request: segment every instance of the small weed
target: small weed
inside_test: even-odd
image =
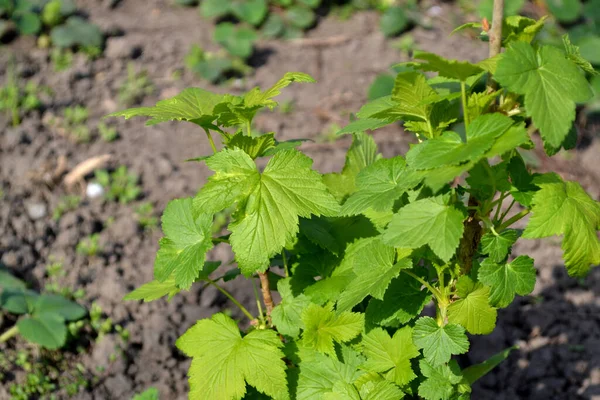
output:
[[[158,218],[154,214],[154,208],[150,202],[144,202],[138,206],[135,212],[136,214],[136,218],[140,226],[145,230],[151,230],[157,227],[158,223]]]
[[[125,81],[119,89],[118,99],[121,104],[125,106],[131,106],[140,103],[144,97],[153,93],[154,91],[154,86],[148,76],[146,71],[136,72],[135,67],[133,63],[129,63],[127,67],[127,77]]]
[[[64,49],[56,47],[51,50],[50,57],[54,71],[58,72],[63,71],[68,69],[72,67],[73,61],[73,55],[72,51],[68,49]]]
[[[74,210],[78,207],[81,202],[81,197],[76,195],[68,195],[62,197],[59,201],[53,212],[53,220],[57,221],[67,212]]]
[[[18,81],[17,76],[14,70],[14,65],[10,64],[7,73],[7,80],[5,85],[0,88],[0,111],[4,111],[11,117],[13,126],[18,126],[20,123],[20,116],[32,110],[38,109],[42,104],[38,96],[42,90],[35,83],[31,82],[26,83],[25,87],[21,88]]]
[[[80,240],[76,247],[76,252],[85,256],[92,257],[97,255],[102,249],[99,243],[99,234],[96,233],[84,238]]]
[[[63,117],[60,128],[64,130],[65,134],[77,143],[88,143],[91,138],[90,131],[86,124],[89,114],[87,108],[82,106],[77,105],[77,106],[64,108]]]
[[[117,201],[122,204],[126,204],[136,199],[141,194],[141,189],[138,185],[138,177],[133,173],[129,173],[126,166],[120,166],[118,169],[111,173],[105,170],[99,170],[95,172],[96,182],[103,186],[105,190],[105,198],[111,201]]]
[[[103,121],[98,124],[98,131],[100,135],[101,138],[106,142],[112,142],[118,138],[118,134],[116,128],[111,126],[106,125]]]

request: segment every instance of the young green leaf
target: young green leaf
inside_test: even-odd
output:
[[[508,117],[500,113],[484,114],[470,123],[467,133],[467,142],[463,141],[457,133],[449,131],[439,137],[431,139],[412,147],[406,155],[407,164],[413,169],[428,169],[459,164],[468,161],[476,162],[483,157],[486,152],[491,149],[497,139],[513,125],[513,121]]]
[[[162,282],[155,280],[144,284],[126,295],[122,300],[143,300],[144,302],[148,302],[156,300],[164,296],[168,296],[168,301],[182,290],[177,287],[177,286],[173,277]]]
[[[452,355],[465,354],[469,348],[469,342],[465,333],[465,329],[461,326],[456,324],[448,324],[440,327],[432,317],[421,317],[416,323],[413,329],[413,341],[418,348],[422,349],[426,360],[431,366],[435,367],[448,363]]]
[[[462,371],[464,380],[471,385],[489,372],[507,358],[512,351],[519,348],[517,346],[513,346],[499,352],[492,356],[490,358],[479,364],[469,366]]]
[[[353,270],[356,276],[349,284],[341,294],[337,303],[337,312],[349,310],[360,302],[369,295],[380,300],[383,299],[385,293],[390,282],[393,278],[397,277],[401,269],[408,269],[412,267],[412,261],[408,258],[403,258],[394,264],[394,259],[395,253],[394,248],[383,244],[380,237],[361,239],[370,242],[364,248],[365,252],[368,252],[368,256],[357,258],[353,266]]]
[[[371,299],[365,313],[366,322],[369,324],[383,326],[396,326],[399,324],[405,324],[420,314],[424,307],[431,300],[431,296],[427,290],[421,290],[422,284],[412,277],[405,274],[402,274],[391,281],[382,300],[376,299]]]
[[[373,208],[376,211],[387,211],[391,209],[395,201],[404,193],[408,190],[418,185],[422,179],[417,172],[407,169],[404,159],[400,156],[389,159],[382,159],[375,162],[360,172],[356,178],[356,183],[357,191],[352,194],[343,205],[341,213],[345,215],[354,215],[359,214],[365,211],[369,208]]]
[[[448,308],[448,322],[462,325],[470,334],[488,334],[492,332],[496,323],[497,310],[489,305],[490,288],[480,283],[475,283],[466,275],[460,277],[456,285],[456,290],[460,299],[452,303]]]
[[[190,398],[207,398],[219,400],[242,399],[246,391],[246,383],[276,400],[290,399],[286,383],[285,364],[282,359],[284,355],[281,349],[283,345],[276,332],[270,329],[253,331],[242,337],[235,321],[221,313],[213,315],[210,319],[200,320],[176,341],[176,346],[193,360],[188,373],[190,385]]]
[[[245,152],[237,150],[224,150],[207,160],[207,165],[216,172],[199,192],[194,200],[194,208],[199,211],[210,213],[218,212],[238,201],[238,208],[235,221],[228,226],[232,233],[230,240],[237,261],[244,274],[248,275],[258,271],[263,271],[268,267],[269,259],[281,250],[298,233],[298,216],[307,217],[311,215],[336,215],[339,210],[339,205],[325,187],[319,174],[311,169],[312,160],[296,150],[279,151],[269,162],[261,175],[251,158]]]
[[[383,235],[384,242],[395,247],[415,249],[424,245],[428,245],[438,257],[445,261],[450,260],[456,251],[464,230],[463,221],[465,217],[463,212],[451,205],[445,205],[440,197],[418,200],[403,207],[395,214]]]
[[[426,360],[422,359],[419,363],[420,371],[427,378],[418,386],[418,392],[420,396],[427,400],[451,400],[456,391],[455,387],[462,379],[460,369],[456,363],[451,363],[448,365],[442,365],[435,367],[429,364]]]
[[[160,240],[160,246],[155,263],[155,278],[163,283],[173,275],[177,287],[181,289],[189,289],[194,281],[199,277],[204,268],[205,254],[213,247],[211,234],[212,222],[212,214],[194,212],[192,205],[192,197],[170,201],[162,215],[162,226],[165,237]]]
[[[238,148],[242,150],[253,159],[263,156],[267,150],[272,149],[275,147],[276,142],[274,138],[274,133],[269,133],[256,137],[246,135],[241,131],[240,131],[234,135],[229,137],[225,143],[227,147],[231,149]]]
[[[233,96],[217,94],[198,88],[187,88],[177,95],[171,98],[159,101],[154,107],[145,107],[133,108],[109,114],[107,117],[124,117],[128,119],[139,116],[150,117],[146,125],[152,125],[168,121],[185,121],[192,122],[206,128],[214,129],[213,121],[218,117],[214,107],[227,99],[233,99]]]
[[[353,133],[353,140],[351,145],[346,154],[346,158],[344,166],[341,173],[331,173],[323,175],[323,180],[331,193],[335,196],[338,201],[341,201],[356,190],[355,177],[364,169],[375,162],[378,158],[377,151],[377,146],[371,135],[368,135],[363,132]]]
[[[63,318],[59,315],[52,313],[49,313],[31,317],[25,317],[18,320],[17,325],[20,335],[29,341],[40,345],[48,349],[58,349],[64,345],[67,337],[67,329]]]
[[[302,313],[302,321],[305,328],[302,337],[302,341],[305,346],[312,348],[322,353],[334,355],[334,341],[340,343],[350,341],[360,334],[364,325],[364,315],[359,313],[343,312],[336,314],[330,306],[324,307],[314,304],[310,304]]]
[[[254,88],[244,96],[244,104],[248,107],[254,107],[258,106],[273,109],[277,104],[272,98],[277,96],[281,93],[281,89],[285,88],[294,82],[305,83],[313,83],[316,81],[310,75],[300,72],[287,72],[283,77],[270,88],[263,92],[258,88]]]
[[[277,289],[282,299],[280,303],[272,310],[271,316],[273,323],[279,333],[295,338],[299,336],[301,327],[303,329],[302,318],[302,311],[309,306],[310,302],[309,298],[305,294],[293,295],[289,279],[282,279],[277,284]]]
[[[592,75],[598,75],[598,73],[590,62],[581,56],[580,49],[578,46],[572,44],[568,35],[569,34],[562,35],[563,45],[568,59],[574,63],[585,72]]]
[[[483,71],[479,66],[470,63],[466,61],[449,60],[432,53],[420,51],[415,51],[413,55],[414,59],[424,60],[424,62],[411,62],[409,65],[423,71],[433,72],[437,72],[440,76],[459,80],[464,82],[470,77],[478,74]]]
[[[67,321],[74,321],[83,318],[87,313],[86,309],[78,304],[65,298],[64,296],[49,294],[44,294],[37,297],[33,310],[34,316],[40,316],[50,314],[55,314]]]
[[[407,384],[416,377],[411,365],[411,359],[419,356],[419,352],[412,339],[412,328],[407,326],[396,331],[392,337],[384,330],[380,328],[376,328],[372,330],[362,338],[361,344],[363,348],[363,353],[367,358],[367,360],[362,367],[367,370],[384,374],[385,378],[401,386]]]
[[[361,397],[358,392],[356,388],[352,384],[342,381],[337,381],[334,385],[331,392],[326,393],[325,392],[321,398],[324,400],[361,400]]]
[[[358,370],[357,365],[347,360],[342,361],[324,355],[319,353],[315,353],[312,360],[308,361],[302,361],[299,366],[300,371],[296,396],[297,400],[311,400],[320,398],[325,394],[333,391],[333,389],[337,382],[343,382],[351,384],[365,372]]]
[[[512,246],[517,240],[519,236],[519,231],[512,229],[507,229],[497,235],[492,232],[488,232],[481,237],[481,250],[482,254],[489,254],[489,260],[498,263],[504,261],[509,254]]]
[[[381,380],[377,382],[368,382],[360,388],[360,398],[363,400],[399,400],[404,398],[404,394],[398,386],[391,382],[387,380]]]
[[[503,264],[498,264],[488,258],[483,261],[478,271],[478,280],[484,284],[490,286],[491,290],[489,299],[491,304],[500,308],[507,307],[514,299],[515,294],[526,295],[532,292],[534,288],[536,279],[536,271],[533,266],[534,260],[527,256],[520,256],[509,263]]]
[[[576,66],[557,49],[551,46],[542,46],[536,50],[532,45],[522,42],[514,42],[506,52],[503,58],[499,61],[494,79],[511,91],[525,96],[525,105],[528,115],[532,117],[534,123],[539,129],[546,144],[553,148],[560,147],[570,128],[575,116],[575,103],[587,101],[592,95],[589,85]]]
[[[563,182],[557,176],[552,181],[545,183],[535,183],[541,188],[533,197],[532,215],[523,234],[523,238],[540,238],[564,234],[562,243],[563,255],[568,272],[572,276],[585,276],[592,265],[600,264],[600,241],[597,235],[597,229],[600,224],[600,204],[589,196],[577,182]]]

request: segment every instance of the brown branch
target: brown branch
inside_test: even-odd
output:
[[[268,271],[263,273],[258,273],[259,279],[260,277],[261,289],[264,303],[266,308],[267,316],[270,321],[270,316],[272,311],[274,307],[274,303],[272,298],[268,276]]]
[[[478,249],[482,234],[482,229],[479,218],[477,218],[476,210],[471,210],[468,217],[464,223],[464,233],[459,245],[458,256],[458,261],[463,274],[468,274],[472,268],[473,258]],[[479,202],[471,196],[467,204],[471,207],[477,207]]]
[[[501,53],[502,46],[502,30],[503,18],[504,0],[494,0],[492,24],[489,33],[489,59]],[[492,92],[496,90],[497,86],[495,81],[493,81],[491,74],[488,77],[487,87],[488,85],[488,91]]]

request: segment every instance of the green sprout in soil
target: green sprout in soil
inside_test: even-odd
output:
[[[69,49],[62,49],[57,47],[52,49],[50,53],[50,57],[53,67],[54,71],[58,72],[63,71],[68,69],[72,67],[73,61],[73,52]]]
[[[57,205],[54,209],[52,218],[57,221],[66,213],[74,210],[78,207],[81,202],[81,197],[76,195],[68,195],[61,197]]]
[[[77,253],[85,256],[90,257],[96,256],[100,251],[101,253],[102,248],[99,242],[99,234],[95,233],[80,240],[75,248]]]
[[[90,130],[87,126],[87,120],[89,115],[88,108],[78,105],[76,106],[64,108],[63,117],[59,123],[59,129],[61,129],[65,136],[70,138],[77,143],[88,143],[91,138]]]
[[[137,220],[142,229],[147,230],[151,230],[157,227],[159,222],[158,218],[154,214],[154,208],[151,202],[144,202],[137,207],[135,212]]]
[[[98,125],[98,131],[102,140],[109,143],[115,141],[118,137],[118,133],[116,128],[108,125],[104,122],[100,122]]]
[[[146,71],[137,72],[134,64],[130,62],[127,66],[127,77],[126,79],[119,89],[118,99],[121,104],[129,107],[141,103],[145,96],[151,95],[155,89]]]
[[[128,171],[126,166],[121,166],[113,172],[109,172],[105,170],[96,170],[95,175],[96,181],[105,189],[105,198],[110,201],[117,201],[122,204],[126,204],[138,198],[141,192],[141,189],[138,185],[138,176],[135,174]]]
[[[0,87],[0,111],[4,111],[10,116],[13,126],[18,126],[21,122],[20,118],[21,114],[25,114],[30,111],[40,108],[41,102],[38,96],[43,90],[32,82],[27,82],[24,88],[20,86],[13,64],[10,63],[7,72],[7,80],[4,86]]]

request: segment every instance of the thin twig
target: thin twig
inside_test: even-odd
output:
[[[350,37],[343,35],[338,35],[325,38],[302,38],[291,40],[290,42],[292,45],[308,47],[326,47],[340,45],[345,43],[350,40]]]
[[[503,20],[504,0],[494,0],[492,24],[489,33],[489,58],[495,57],[496,55],[500,54],[502,46],[502,28]],[[489,92],[493,92],[497,89],[497,85],[490,74],[488,77],[487,87]]]
[[[64,177],[63,181],[68,188],[73,186],[75,183],[79,182],[88,174],[103,166],[110,160],[111,156],[110,154],[103,154],[105,155],[96,156],[88,159],[80,163],[70,172]]]
[[[272,298],[268,276],[268,271],[263,273],[258,273],[260,280],[261,284],[261,288],[263,299],[266,309],[267,316],[269,319],[272,311],[274,307],[274,303]]]

